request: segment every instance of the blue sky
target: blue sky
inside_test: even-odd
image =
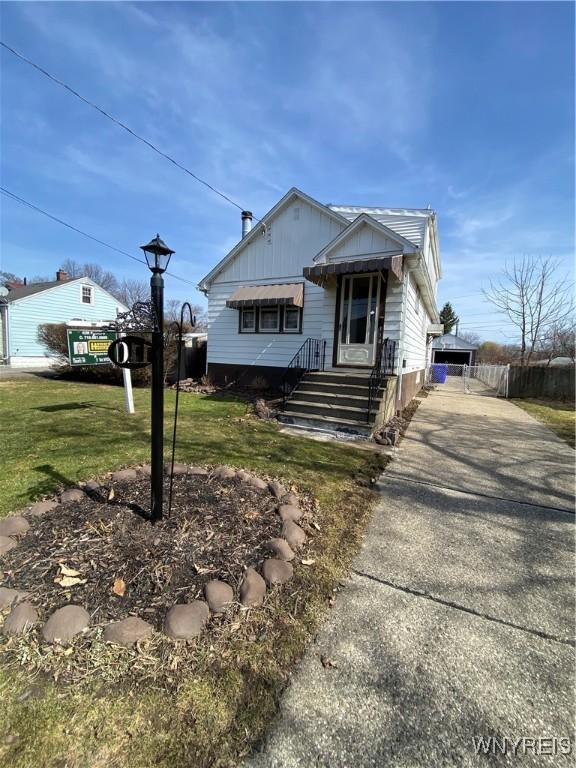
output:
[[[443,270],[438,303],[451,300],[465,328],[500,341],[511,340],[512,332],[484,301],[480,291],[508,260],[523,254],[557,257],[571,278],[574,243],[574,6],[570,3],[133,3],[1,3],[2,39],[111,112],[250,210],[261,216],[293,185],[323,202],[434,208],[438,213]],[[195,283],[239,240],[240,212],[11,55],[2,50],[1,168],[4,187],[100,238],[139,256],[138,247],[158,231],[176,252],[170,269]],[[145,269],[2,197],[0,268],[23,275],[52,274],[65,258],[97,262],[121,276],[148,279]],[[203,297],[191,286],[167,278],[168,297],[200,301]]]

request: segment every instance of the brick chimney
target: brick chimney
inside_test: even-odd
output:
[[[68,273],[61,269],[59,269],[56,273],[56,280],[59,282],[64,282],[68,280]]]

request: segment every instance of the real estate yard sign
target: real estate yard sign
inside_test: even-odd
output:
[[[68,339],[69,361],[72,366],[81,366],[105,364],[110,364],[110,359],[108,356],[108,350],[111,343],[117,339],[117,333],[113,331],[97,330],[67,330]]]

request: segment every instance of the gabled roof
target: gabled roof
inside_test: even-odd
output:
[[[256,222],[251,231],[237,243],[234,247],[198,284],[199,290],[206,290],[215,277],[250,243],[261,234],[263,226],[269,224],[271,220],[295,199],[300,199],[321,212],[332,217],[344,226],[348,226],[348,219],[307,195],[293,186],[278,203],[265,214],[261,220]]]
[[[416,253],[418,249],[416,245],[390,228],[380,223],[366,213],[362,213],[357,217],[341,232],[316,255],[313,260],[314,262],[326,260],[330,252],[334,250],[357,230],[364,226],[368,226],[377,232],[392,240],[398,244],[398,249],[403,253]]]
[[[43,292],[57,289],[63,286],[81,282],[96,287],[101,291],[111,297],[118,305],[127,309],[126,305],[115,297],[112,294],[90,278],[84,276],[82,277],[65,280],[45,282],[19,286],[10,290],[7,295],[0,295],[0,303],[6,303],[11,304]]]
[[[426,227],[430,219],[436,215],[432,209],[416,209],[337,205],[329,204],[329,208],[351,221],[355,219],[362,214],[368,214],[371,218],[388,227],[420,247],[424,245]]]
[[[65,282],[71,282],[69,281],[49,281],[51,282],[34,283],[25,285],[23,284],[10,289],[3,297],[7,302],[11,302],[49,289],[57,286]]]
[[[434,339],[432,343],[432,348],[435,349],[458,350],[477,350],[479,345],[472,344],[459,337],[454,334],[448,333]]]

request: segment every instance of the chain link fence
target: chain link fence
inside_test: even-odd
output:
[[[436,385],[444,392],[491,395],[501,397],[508,397],[509,385],[509,365],[491,365],[485,364],[472,366],[460,364],[431,364],[426,371],[426,383]]]

